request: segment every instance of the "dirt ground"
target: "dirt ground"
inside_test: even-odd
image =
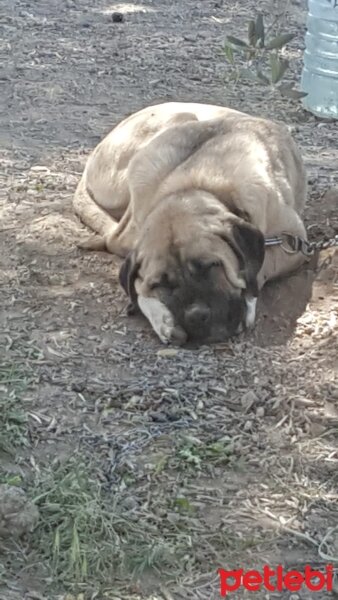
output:
[[[235,87],[225,83],[226,66],[220,49],[226,33],[245,34],[248,19],[258,7],[270,18],[279,3],[249,0],[144,0],[120,4],[107,0],[2,0],[1,42],[4,61],[0,69],[2,110],[0,126],[2,134],[0,228],[0,360],[3,376],[0,389],[5,407],[16,396],[16,406],[26,414],[25,428],[1,423],[11,433],[16,452],[1,451],[1,482],[16,478],[41,510],[42,520],[31,536],[13,544],[10,539],[1,550],[0,599],[29,600],[80,598],[203,600],[219,598],[218,568],[260,568],[265,564],[302,569],[306,563],[321,568],[338,561],[337,500],[338,383],[337,376],[338,257],[332,250],[321,256],[319,273],[310,269],[266,288],[260,301],[255,332],[216,346],[165,353],[145,321],[125,315],[126,299],[117,283],[118,261],[105,253],[86,253],[75,246],[86,231],[72,214],[71,198],[89,152],[119,119],[147,104],[168,100],[207,101],[274,118],[290,126],[303,152],[309,176],[309,197],[305,218],[312,240],[338,233],[337,123],[321,121],[280,97],[267,102],[265,89],[241,82]],[[44,502],[46,477],[73,462],[84,464],[104,493],[106,506],[114,512],[111,570],[98,562],[89,575],[76,577],[50,563],[51,547],[55,550],[62,519],[47,519],[61,504]],[[298,34],[288,50],[295,80],[299,79],[305,31],[305,2],[291,1],[285,28]],[[262,591],[247,596],[259,599],[292,598],[286,594]],[[303,589],[292,600],[320,597]],[[113,22],[112,12],[121,11],[123,22]],[[96,548],[95,532],[87,530],[91,546]],[[234,592],[229,598],[243,599],[245,592]]]

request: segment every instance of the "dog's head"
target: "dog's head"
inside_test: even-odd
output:
[[[257,275],[264,260],[264,239],[262,234],[248,222],[228,211],[209,195],[195,192],[186,197],[169,199],[152,213],[144,225],[135,248],[125,260],[120,270],[120,282],[130,299],[131,307],[136,307],[138,296],[155,298],[165,305],[173,316],[176,325],[184,330],[189,341],[208,342],[220,341],[237,334],[246,318],[247,306],[246,299],[258,296]]]

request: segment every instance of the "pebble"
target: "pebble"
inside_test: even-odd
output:
[[[247,410],[249,410],[258,399],[255,393],[251,390],[250,390],[244,394],[243,395],[241,399],[241,403],[243,407]]]
[[[34,165],[36,166],[32,166],[30,169],[31,172],[47,172],[49,173],[50,171],[48,167],[41,165]]]
[[[331,394],[332,398],[337,399],[338,401],[338,387],[333,387],[335,388],[331,388]]]
[[[135,510],[139,505],[138,501],[133,497],[131,496],[127,497],[122,501],[123,508],[126,510]]]
[[[250,420],[248,420],[244,425],[244,431],[247,432],[251,430],[252,430],[253,424],[254,423]]]
[[[124,22],[124,15],[122,13],[118,12],[113,12],[111,16],[112,21],[115,23],[119,23]]]
[[[261,406],[257,408],[256,412],[256,416],[259,418],[264,417],[265,413],[265,411],[264,407]]]
[[[23,489],[15,486],[11,486],[7,484],[0,484],[0,538],[6,538],[17,539],[33,530],[37,524],[39,517],[39,512],[37,508],[27,497]]]
[[[331,201],[338,202],[338,187],[331,187],[324,195],[324,199],[327,201]]]

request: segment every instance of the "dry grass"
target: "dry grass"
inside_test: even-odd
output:
[[[29,381],[27,374],[19,365],[2,363],[0,366],[0,411],[1,417],[0,440],[0,451],[9,454],[14,455],[18,446],[28,446],[27,429],[28,415],[22,404],[23,402],[23,397]],[[4,480],[1,482],[11,482],[11,477],[8,481]]]

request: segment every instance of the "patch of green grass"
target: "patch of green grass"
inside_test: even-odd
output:
[[[32,537],[32,546],[40,561],[49,565],[51,577],[68,591],[76,591],[86,589],[95,581],[95,587],[99,589],[120,577],[129,580],[134,576],[142,574],[149,569],[159,573],[165,568],[170,567],[177,558],[172,544],[164,539],[157,528],[151,521],[152,515],[139,516],[124,508],[119,491],[104,491],[100,480],[94,475],[93,466],[79,457],[73,457],[64,464],[55,466],[41,471],[29,492],[30,496],[39,508],[40,514],[40,523]]]
[[[21,405],[21,399],[27,387],[28,381],[27,375],[18,365],[10,365],[0,364],[0,450],[13,455],[18,446],[27,445],[27,415]]]
[[[28,378],[26,372],[19,366],[14,364],[10,365],[1,363],[0,366],[0,452],[15,457],[17,452],[18,448],[29,445],[27,435],[28,431],[27,426],[28,417],[21,405],[23,396],[28,384]],[[20,486],[22,482],[20,475],[5,470],[0,467],[0,483],[16,486]],[[5,584],[10,568],[7,561],[5,565],[0,559],[0,582]]]
[[[0,473],[0,484],[5,484],[13,486],[21,487],[23,482],[22,477],[19,475],[14,474],[5,472],[6,473]]]
[[[220,464],[225,464],[229,463],[234,451],[234,445],[232,439],[227,437],[224,437],[216,441],[210,441],[206,442],[202,441],[197,438],[188,438],[181,440],[177,451],[177,455],[181,463],[187,467],[191,467],[200,470],[206,461],[215,465]]]
[[[181,513],[190,513],[194,512],[194,508],[190,503],[188,499],[182,496],[183,497],[177,497],[173,499],[172,504],[173,509],[174,509]]]

